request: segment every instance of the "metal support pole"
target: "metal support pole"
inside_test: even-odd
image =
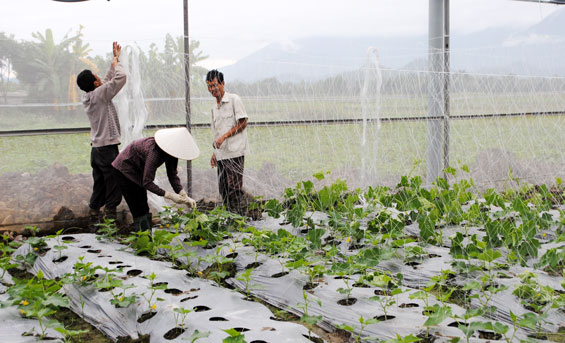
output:
[[[445,43],[446,31],[445,21],[448,17],[447,8],[447,0],[429,0],[429,68],[430,72],[429,87],[428,114],[429,117],[428,122],[427,145],[427,160],[426,183],[430,184],[436,180],[440,175],[442,168],[443,161],[442,156],[444,153],[442,143],[442,139],[445,127],[442,127],[445,120],[445,111],[448,106],[446,102],[446,81],[448,73],[447,66],[444,59],[446,56]]]
[[[444,68],[443,72],[444,92],[444,114],[443,121],[444,125],[443,146],[443,169],[449,168],[450,127],[450,70],[450,13],[449,8],[450,0],[445,0],[444,5],[444,40],[443,44],[444,50],[443,57],[444,55]],[[443,177],[446,177],[445,173]]]
[[[188,11],[188,0],[183,0],[184,6],[184,59],[185,93],[186,126],[189,132],[191,131],[191,117],[190,94],[190,82],[189,39]],[[190,160],[187,160],[187,181],[186,190],[188,195],[192,198],[192,165]]]

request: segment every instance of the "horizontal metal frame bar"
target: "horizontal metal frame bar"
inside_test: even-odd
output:
[[[286,126],[315,125],[329,125],[363,123],[363,118],[352,118],[350,119],[309,120],[270,121],[254,122],[249,122],[248,126],[253,127]],[[44,135],[61,134],[89,133],[91,128],[85,127],[79,127],[77,128],[59,128],[47,129],[25,130],[0,131],[0,137],[17,136]],[[565,115],[565,112],[557,111],[551,111],[549,112],[534,112],[493,114],[463,115],[450,116],[449,119],[458,120],[480,119],[504,117],[539,116],[548,116]],[[443,120],[446,118],[439,116],[434,117],[424,116],[418,116],[416,117],[398,117],[370,118],[366,121],[370,123],[379,122],[423,121],[436,120]],[[144,128],[147,130],[152,130],[175,127],[184,126],[182,122],[177,124],[149,125]],[[210,128],[210,124],[206,123],[199,123],[195,124],[191,124],[191,128]]]

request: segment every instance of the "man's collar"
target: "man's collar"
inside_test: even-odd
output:
[[[230,94],[228,92],[224,92],[224,94],[221,100],[221,102],[225,103],[230,102],[230,97],[226,95]]]

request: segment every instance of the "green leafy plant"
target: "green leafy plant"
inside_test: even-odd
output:
[[[210,332],[200,332],[197,330],[195,330],[191,336],[187,338],[188,341],[189,339],[191,343],[193,343],[202,338],[205,338],[209,336],[210,334]]]
[[[359,320],[360,325],[359,330],[355,336],[355,328],[345,324],[339,324],[338,323],[337,328],[344,330],[351,333],[356,343],[366,342],[372,340],[376,341],[377,339],[378,338],[368,337],[362,337],[362,334],[366,326],[380,322],[379,321],[379,320],[374,318],[370,319],[365,319],[362,315],[361,317],[360,315]]]
[[[232,328],[233,329],[223,330],[223,331],[230,335],[221,342],[225,343],[246,343],[245,338],[245,336],[240,332]]]
[[[101,240],[105,240],[109,241],[115,238],[119,230],[115,223],[115,219],[111,219],[105,218],[103,223],[94,224],[97,226],[96,237],[96,239]]]
[[[112,289],[111,293],[113,298],[109,302],[117,307],[124,308],[136,303],[138,298],[138,294],[132,293],[129,295],[126,294],[127,289],[135,288],[135,285],[131,284],[124,284],[122,281],[118,287],[122,292],[114,292]]]
[[[517,296],[521,301],[522,305],[528,309],[539,314],[545,312],[545,309],[553,307],[554,302],[556,299],[555,290],[549,286],[543,286],[538,283],[536,274],[527,271],[520,275],[521,283],[514,289],[513,294]]]
[[[253,268],[249,268],[242,272],[238,273],[236,277],[236,279],[243,282],[245,287],[245,291],[246,299],[249,300],[251,295],[251,291],[254,289],[259,287],[259,285],[256,285],[251,283],[252,279],[251,274],[252,276]]]
[[[14,279],[14,285],[8,288],[7,292],[9,296],[7,301],[0,303],[0,307],[13,306],[17,306],[21,315],[25,317],[34,318],[38,319],[39,329],[38,334],[40,338],[45,338],[48,328],[63,326],[59,322],[47,317],[53,314],[61,307],[69,308],[69,300],[59,292],[63,284],[61,280],[51,280],[45,279],[43,272],[40,270],[35,276],[28,280],[24,280]]]
[[[185,326],[185,321],[188,314],[193,311],[191,309],[187,309],[180,307],[175,307],[173,310],[173,314],[175,322],[175,327],[181,327],[181,328]]]
[[[62,239],[61,234],[63,230],[62,228],[61,230],[57,231],[55,235],[53,236],[48,237],[51,238],[55,238],[57,244],[53,245],[53,249],[55,249],[58,253],[58,259],[61,259],[62,255],[62,251],[68,248],[65,244],[65,243]]]
[[[163,290],[167,288],[166,284],[157,284],[155,283],[156,275],[157,274],[153,273],[147,277],[150,282],[150,283],[149,287],[148,285],[149,295],[146,295],[146,293],[141,294],[147,302],[150,313],[156,311],[157,307],[156,305],[156,301],[163,301],[163,299],[158,297],[155,298],[155,301],[153,301],[155,294],[157,290]]]
[[[320,322],[323,319],[321,315],[313,315],[315,316],[310,315],[309,310],[310,304],[313,299],[321,308],[322,304],[321,299],[314,299],[308,296],[307,292],[303,290],[303,303],[296,306],[302,310],[303,314],[300,319],[300,321],[308,330],[308,335],[309,339],[312,339],[312,330],[313,326]]]
[[[12,254],[20,244],[16,242],[10,242],[8,235],[4,234],[0,236],[0,281],[4,278],[5,273],[9,270],[18,266],[18,264],[12,262]]]

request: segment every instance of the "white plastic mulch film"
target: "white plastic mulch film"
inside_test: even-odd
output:
[[[23,318],[17,308],[13,307],[6,307],[4,308],[0,308],[0,321],[3,325],[0,325],[0,337],[6,342],[22,343],[35,342],[63,342],[63,335],[55,330],[48,328],[46,333],[50,340],[43,340],[35,336],[39,331],[40,326],[38,321],[34,319]],[[12,278],[10,274],[0,269],[3,273],[3,277],[0,280],[0,302],[7,301],[9,297],[6,293],[8,287],[13,284]]]
[[[550,333],[558,338],[564,328],[565,312],[557,304],[565,291],[563,276],[541,270],[536,266],[550,249],[563,249],[563,242],[556,241],[563,211],[561,207],[539,213],[553,224],[548,229],[535,235],[539,245],[537,258],[531,258],[522,266],[518,263],[510,265],[504,262],[512,259],[504,249],[488,250],[468,260],[454,257],[453,244],[461,243],[468,249],[490,233],[488,227],[459,226],[443,227],[436,244],[419,244],[409,238],[423,236],[421,223],[408,223],[402,230],[404,237],[396,242],[377,241],[379,235],[364,239],[341,237],[332,228],[332,219],[323,212],[307,212],[304,217],[317,228],[294,227],[282,217],[276,218],[264,214],[261,220],[248,223],[241,231],[233,232],[217,243],[202,245],[190,235],[192,224],[174,225],[179,231],[171,243],[159,246],[156,257],[169,262],[151,260],[134,254],[128,247],[87,234],[69,235],[47,240],[48,245],[29,271],[35,274],[41,270],[48,279],[59,278],[66,274],[80,272],[77,262],[92,263],[91,268],[98,267],[94,280],[121,279],[120,286],[106,288],[87,278],[63,288],[70,301],[72,310],[111,338],[149,334],[152,343],[187,338],[196,331],[210,333],[202,341],[216,342],[226,337],[224,330],[232,328],[244,333],[247,342],[309,342],[306,327],[278,320],[272,312],[258,302],[246,300],[247,294],[303,318],[320,316],[316,324],[330,332],[347,326],[354,337],[368,341],[394,339],[398,337],[433,337],[436,341],[447,342],[456,337],[476,342],[497,341],[517,342],[534,338],[547,340]],[[239,292],[219,287],[213,282],[189,275],[203,275],[211,265],[223,260],[234,262],[237,276],[227,279]],[[402,213],[393,208],[377,208],[361,223],[360,232],[371,230],[372,223],[384,214],[393,218],[401,218]],[[123,308],[114,305],[112,299],[137,296],[135,302]],[[313,248],[306,262],[291,257]],[[33,251],[27,243],[14,254],[24,256]],[[452,300],[446,301],[455,289],[459,291],[461,306]],[[266,253],[270,245],[285,246],[277,253]],[[494,217],[501,209],[490,205],[490,216]],[[152,297],[151,289],[155,285],[165,285]],[[153,229],[155,241],[159,239],[159,232],[172,229]],[[258,242],[273,233],[276,240]],[[179,318],[179,308],[191,311]],[[481,310],[483,315],[471,314],[470,309]],[[323,267],[318,275],[311,273],[316,267]],[[362,326],[360,319],[374,320]],[[538,313],[534,306],[542,306],[544,312]],[[539,299],[537,304],[526,299]]]
[[[41,270],[47,279],[59,278],[73,271],[77,262],[93,264],[109,270],[99,269],[96,273],[101,278],[111,275],[123,281],[122,289],[98,289],[92,284],[84,285],[66,284],[63,290],[70,302],[70,307],[75,313],[114,340],[120,337],[130,337],[135,340],[142,335],[150,335],[150,342],[181,342],[191,337],[196,332],[209,334],[197,342],[220,342],[229,335],[222,330],[234,329],[243,333],[248,342],[310,342],[302,335],[307,333],[306,329],[298,324],[273,320],[271,311],[259,303],[245,300],[241,294],[229,289],[218,287],[211,281],[188,277],[186,271],[173,269],[170,263],[156,261],[134,255],[123,246],[115,243],[98,241],[94,235],[84,234],[62,237],[66,248],[62,254],[53,247],[61,243],[54,239],[48,241],[47,251],[43,256],[39,256],[30,272],[35,273]],[[136,295],[138,300],[124,309],[110,303],[121,290],[124,297]],[[25,255],[31,251],[30,245],[24,245],[15,255]],[[160,288],[152,294],[152,285]],[[174,310],[182,309],[187,311],[183,314]],[[149,278],[154,273],[155,279]]]

